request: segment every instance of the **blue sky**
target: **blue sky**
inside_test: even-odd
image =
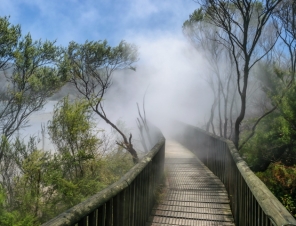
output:
[[[1,0],[0,16],[10,16],[11,23],[16,24],[20,24],[24,33],[30,32],[34,39],[40,39],[57,40],[57,44],[66,45],[73,40],[80,43],[86,40],[102,40],[106,39],[113,45],[117,44],[123,39],[129,42],[134,40],[135,36],[146,36],[154,37],[163,33],[169,33],[178,36],[182,35],[181,27],[183,23],[198,5],[192,0]]]

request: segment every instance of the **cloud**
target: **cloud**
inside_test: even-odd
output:
[[[154,14],[162,10],[161,3],[162,2],[157,2],[161,4],[156,5],[156,3],[150,0],[140,0],[136,1],[130,1],[130,4],[131,6],[126,17],[129,20],[136,19],[140,19],[149,17]]]
[[[193,124],[204,124],[205,120],[205,116],[209,111],[213,98],[204,77],[209,71],[205,65],[207,65],[200,53],[198,53],[181,37],[176,36],[172,33],[164,33],[166,34],[152,36],[152,34],[147,36],[139,35],[134,37],[133,42],[139,46],[140,56],[140,62],[138,62],[136,72],[130,71],[125,71],[115,74],[114,79],[116,82],[106,97],[106,110],[113,120],[120,118],[124,120],[135,129],[135,120],[137,116],[137,112],[136,103],[142,104],[146,92],[146,98],[145,105],[148,118],[156,124],[161,126],[162,122],[169,118],[173,118]]]
[[[17,1],[3,0],[0,15],[11,15],[11,21],[15,24],[21,24],[24,33],[30,32],[34,39],[42,39],[57,40],[59,44],[66,45],[71,41],[83,42],[86,40],[101,40],[106,39],[115,45],[124,37],[128,34],[137,32],[142,34],[152,30],[172,31],[179,32],[183,22],[195,8],[196,4],[190,0],[175,0],[177,1],[165,0],[160,1],[152,0],[129,0],[125,1],[117,0],[99,0],[101,1],[89,0],[82,1],[76,0],[66,0],[60,1],[54,0],[50,1],[30,0],[21,0]]]
[[[121,1],[117,0],[85,1],[72,0],[64,1],[38,1],[28,0],[18,1],[28,8],[38,9],[34,15],[25,15],[26,9],[20,10],[20,5],[14,1],[3,0],[15,21],[21,24],[25,31],[30,31],[36,39],[58,39],[58,43],[65,46],[72,40],[79,42],[91,40],[107,39],[112,45],[116,45],[120,40],[124,39],[135,44],[139,47],[140,57],[136,71],[122,71],[114,74],[114,83],[105,100],[106,112],[113,120],[122,119],[132,128],[136,128],[135,121],[137,114],[136,103],[142,104],[144,94],[147,90],[145,106],[148,118],[158,125],[167,118],[175,118],[195,125],[205,121],[205,116],[209,110],[212,98],[204,78],[208,71],[201,53],[197,53],[188,43],[182,35],[182,24],[197,6],[192,0],[164,0],[160,1],[152,0],[133,0]],[[24,17],[30,17],[31,23],[22,23]]]

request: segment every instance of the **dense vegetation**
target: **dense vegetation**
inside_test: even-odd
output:
[[[45,41],[34,41],[29,34],[23,36],[19,25],[11,25],[8,17],[0,18],[0,71],[1,75],[0,122],[0,226],[8,226],[17,225],[21,226],[39,225],[101,190],[120,178],[138,159],[138,153],[134,150],[131,135],[128,141],[123,127],[110,121],[102,104],[103,98],[111,84],[112,73],[116,70],[127,68],[134,69],[133,64],[137,59],[137,51],[135,47],[123,41],[117,47],[110,47],[106,41],[87,42],[80,44],[72,42],[65,48],[56,46],[55,42]],[[32,114],[44,107],[50,97],[66,84],[70,84],[77,92],[75,99],[65,96],[55,106],[52,119],[47,124],[42,126],[42,138],[32,137],[26,143],[18,134],[19,130],[27,125]],[[108,137],[102,130],[98,129],[94,114],[99,116],[121,136]],[[45,148],[37,148],[37,143],[44,138],[47,130],[55,150],[45,150]]]

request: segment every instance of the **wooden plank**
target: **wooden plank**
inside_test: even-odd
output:
[[[205,207],[201,207],[183,206],[179,206],[165,205],[161,204],[154,208],[154,209],[167,211],[182,212],[191,212],[200,213],[211,214],[232,215],[231,210],[227,208],[210,208],[209,206]]]
[[[164,217],[154,216],[156,217],[151,217],[149,220],[150,226],[172,226],[176,225],[193,226],[235,226],[235,224],[231,222],[227,222],[211,221],[206,220],[190,219],[173,218],[169,217]]]
[[[187,212],[169,211],[160,210],[156,210],[152,211],[151,215],[154,216],[165,217],[170,218],[189,219],[206,220],[210,221],[229,222],[233,222],[233,220],[232,215],[214,214],[213,213],[211,214],[204,213],[192,212],[194,210],[192,209]]]
[[[177,206],[189,207],[204,208],[222,209],[229,209],[230,211],[230,208],[228,204],[218,203],[205,203],[199,202],[201,203],[196,202],[192,202],[176,201],[163,200],[160,205]],[[157,206],[154,207],[157,208]]]
[[[147,225],[153,226],[184,225],[205,225],[209,226],[214,225],[229,225],[233,226],[234,222],[230,208],[228,195],[222,182],[190,152],[177,143],[172,143],[167,140],[166,156],[165,164],[167,172],[167,185],[165,197],[159,205],[155,206],[147,223]],[[173,149],[172,153],[169,152]]]

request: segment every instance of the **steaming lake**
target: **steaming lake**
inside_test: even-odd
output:
[[[41,139],[41,125],[44,124],[46,128],[47,126],[47,122],[52,119],[53,112],[54,106],[57,102],[58,101],[48,101],[48,102],[44,107],[43,109],[37,112],[35,112],[29,117],[29,121],[26,127],[19,130],[19,134],[21,138],[22,138],[26,141],[28,141],[30,136],[38,137]],[[53,150],[53,146],[50,141],[47,133],[46,131],[44,144],[45,150]],[[41,140],[38,144],[38,148],[42,148],[42,143]]]

